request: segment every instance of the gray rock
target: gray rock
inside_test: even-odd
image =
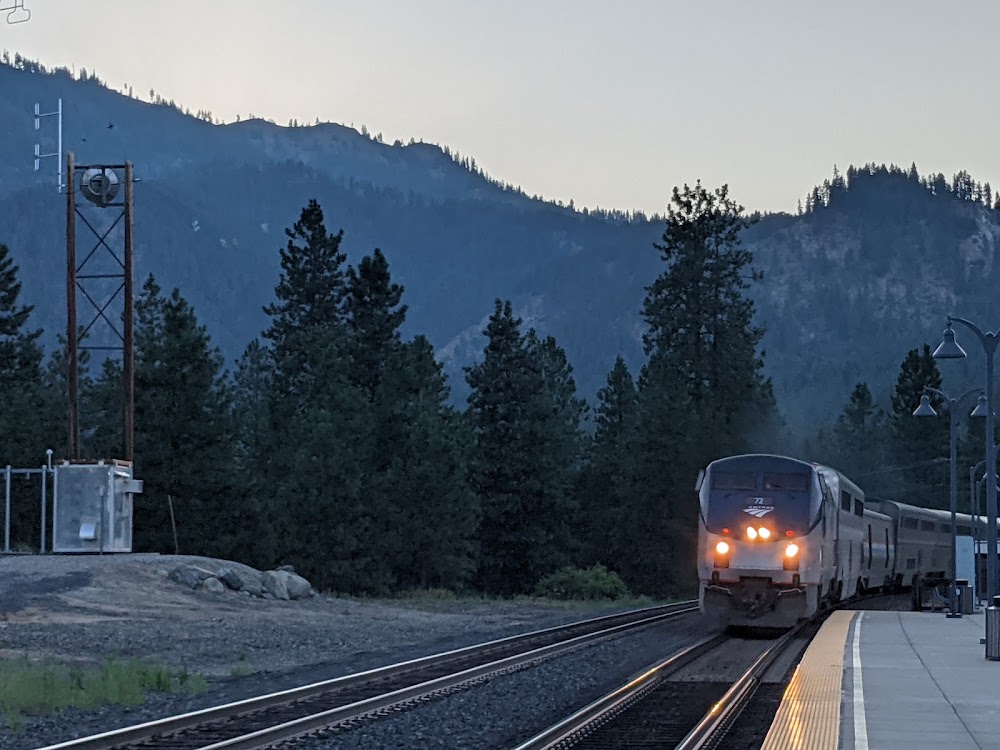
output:
[[[203,589],[211,593],[222,593],[226,591],[226,588],[222,581],[213,576],[206,579],[202,584],[202,589]]]
[[[214,576],[211,572],[194,566],[186,565],[182,565],[173,569],[169,575],[170,579],[180,584],[196,590],[203,581]]]
[[[293,574],[296,574],[296,571],[293,565],[288,564],[277,566],[276,570],[280,572],[285,572]]]
[[[285,583],[289,598],[295,600],[307,598],[311,595],[312,587],[308,580],[295,574],[284,572]]]
[[[261,583],[265,591],[271,594],[275,599],[284,600],[289,600],[289,596],[284,576],[289,574],[275,571],[268,571],[262,574]]]
[[[230,589],[236,591],[240,591],[243,587],[243,579],[238,573],[231,568],[225,567],[218,570],[216,577],[220,580]]]

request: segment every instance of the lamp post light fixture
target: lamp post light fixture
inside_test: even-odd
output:
[[[1000,338],[998,332],[983,332],[979,327],[967,320],[949,315],[942,342],[933,353],[934,359],[959,359],[967,357],[966,353],[957,343],[952,323],[957,322],[965,326],[975,334],[983,348],[986,358],[985,404],[986,420],[985,450],[987,493],[986,509],[987,513],[987,602],[998,594],[997,585],[997,502],[996,447],[994,439],[995,414],[993,401],[994,357]]]
[[[951,525],[951,578],[949,584],[949,612],[947,616],[951,618],[958,618],[962,617],[958,603],[958,593],[956,584],[957,568],[957,527],[956,522],[958,489],[957,484],[957,439],[958,405],[967,397],[983,390],[980,388],[969,390],[954,400],[941,390],[927,386],[924,390],[937,394],[948,404],[950,428],[950,503]],[[921,396],[920,404],[912,414],[917,417],[937,417],[937,413],[931,405],[927,393]],[[977,416],[978,406],[969,416]]]

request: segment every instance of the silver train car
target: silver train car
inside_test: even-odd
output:
[[[750,454],[717,459],[700,473],[696,487],[699,499],[698,572],[701,611],[729,626],[787,628],[833,604],[873,590],[900,590],[910,586],[916,608],[928,597],[928,585],[950,581],[950,513],[884,500],[867,501],[861,488],[834,468],[783,456],[764,454]],[[971,517],[960,513],[958,520],[960,534],[971,526]]]

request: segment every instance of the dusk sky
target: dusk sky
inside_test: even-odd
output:
[[[970,171],[976,179],[999,186],[1000,59],[995,52],[1000,19],[1000,3],[981,0],[956,4],[915,0],[843,1],[835,3],[508,0],[504,2],[372,0],[368,2],[243,0],[22,0],[32,15],[27,23],[9,26],[0,18],[0,47],[58,66],[94,69],[113,88],[129,84],[146,99],[150,88],[192,110],[207,109],[228,122],[252,113],[278,122],[328,120],[382,133],[385,141],[417,139],[449,146],[474,159],[494,177],[550,199],[574,200],[577,206],[664,211],[672,186],[698,179],[713,187],[727,181],[735,198],[752,210],[792,211],[813,185],[851,163],[916,161],[920,173]],[[17,0],[0,0],[1,9]]]

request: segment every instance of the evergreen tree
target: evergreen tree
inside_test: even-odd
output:
[[[393,567],[392,577],[397,587],[462,589],[470,580],[476,565],[475,533],[479,519],[478,500],[469,487],[467,477],[471,436],[460,415],[448,404],[449,390],[440,364],[435,361],[432,346],[420,335],[411,342],[398,347],[388,356],[375,400],[378,446],[387,463],[373,479],[373,491],[383,491],[390,513],[383,516],[384,536],[378,542]]]
[[[472,469],[472,483],[484,507],[479,531],[480,557],[479,582],[487,592],[505,595],[529,592],[539,578],[568,560],[567,538],[572,505],[570,495],[576,461],[571,455],[579,434],[579,423],[574,424],[574,412],[579,419],[580,407],[569,391],[575,388],[565,357],[553,341],[540,342],[534,334],[529,339],[520,333],[521,319],[514,316],[510,302],[497,301],[484,333],[488,339],[482,363],[465,369],[470,390],[469,419],[477,439]]]
[[[40,418],[45,412],[45,395],[43,387],[43,353],[38,341],[42,333],[41,329],[29,330],[28,325],[33,306],[20,304],[21,283],[18,279],[19,268],[15,264],[6,245],[0,244],[0,393],[4,393],[0,405],[0,464],[27,465],[40,465],[44,459],[48,438],[46,426]]]
[[[583,560],[589,565],[599,563],[619,572],[634,550],[631,535],[623,523],[635,505],[636,485],[635,448],[638,423],[638,395],[634,381],[622,357],[618,356],[603,388],[598,391],[594,435],[589,446],[587,463],[580,492],[583,500],[583,537],[588,541]]]
[[[664,358],[680,377],[682,390],[674,397],[685,396],[698,418],[705,440],[701,447],[706,451],[724,454],[739,446],[745,434],[775,409],[770,381],[763,376],[763,356],[756,355],[764,330],[754,324],[754,301],[745,295],[750,280],[759,281],[763,276],[749,267],[753,255],[741,246],[740,232],[754,222],[742,216],[743,208],[729,198],[727,185],[709,193],[698,183],[693,189],[685,185],[683,193],[675,187],[661,244],[656,244],[666,268],[648,289],[642,312],[648,327],[643,339],[647,356]]]
[[[693,578],[694,546],[690,532],[696,522],[696,502],[692,489],[697,470],[714,458],[742,451],[769,438],[766,428],[776,417],[771,382],[763,374],[763,356],[756,353],[764,330],[754,324],[754,303],[744,292],[762,276],[750,267],[753,255],[741,246],[740,233],[754,221],[743,216],[743,208],[729,198],[727,185],[708,193],[698,182],[694,188],[674,189],[661,244],[656,244],[666,268],[648,289],[642,312],[648,327],[643,339],[648,360],[640,377],[641,424],[637,449],[645,498],[636,510],[635,522],[646,525],[639,543],[652,557],[642,569],[644,577],[659,588],[685,585]],[[672,548],[663,548],[663,538],[679,540]]]
[[[340,251],[343,231],[331,235],[326,229],[322,208],[311,199],[291,229],[286,229],[288,241],[281,253],[281,275],[275,289],[276,301],[264,308],[272,321],[263,335],[268,342],[266,355],[246,362],[263,368],[259,372],[243,371],[243,381],[267,382],[268,392],[259,394],[268,426],[246,442],[258,452],[251,460],[259,473],[253,480],[266,514],[271,518],[276,558],[293,564],[320,587],[338,586],[341,590],[360,591],[383,586],[379,553],[364,542],[371,538],[372,520],[365,507],[364,461],[371,432],[363,393],[351,384],[350,343],[345,318],[345,254]]]
[[[942,378],[930,346],[924,343],[922,350],[913,349],[908,352],[901,364],[892,398],[891,435],[891,460],[895,465],[910,467],[896,474],[896,491],[916,504],[942,507],[949,502],[949,468],[947,464],[930,462],[949,455],[950,424],[947,405],[937,393],[924,391],[926,387],[941,388]],[[914,417],[913,412],[919,405],[924,393],[929,397],[930,404],[938,413],[938,418]]]
[[[57,334],[57,347],[46,364],[44,376],[48,410],[47,423],[52,426],[51,446],[56,457],[68,456],[69,452],[68,414],[69,392],[69,360],[68,343],[65,335]],[[88,455],[86,436],[92,429],[96,418],[92,402],[94,381],[90,374],[90,351],[80,348],[77,353],[77,385],[79,417],[78,422],[81,429],[81,455]]]
[[[38,341],[42,330],[31,330],[28,326],[33,307],[20,304],[21,283],[18,279],[19,270],[5,245],[0,244],[0,395],[0,466],[10,464],[16,467],[41,466],[45,459],[45,452],[53,439],[50,400],[44,384],[43,353]],[[11,508],[11,543],[16,547],[37,546],[41,533],[37,510],[37,485],[26,487],[18,483],[12,487]]]
[[[866,383],[860,382],[855,385],[849,399],[837,421],[833,431],[836,448],[834,452],[837,462],[836,468],[864,487],[872,487],[885,479],[885,455],[884,448],[886,415],[877,405],[871,392]]]
[[[232,386],[223,371],[223,358],[187,302],[176,288],[165,298],[152,275],[148,276],[136,306],[136,472],[144,481],[144,492],[135,499],[135,548],[163,552],[175,551],[169,503],[173,504],[179,550],[186,554],[203,554],[228,557],[247,552],[244,545],[254,540],[257,519],[247,517],[236,504],[232,409]]]
[[[388,263],[380,249],[376,248],[372,256],[363,258],[356,268],[348,268],[345,308],[351,340],[352,382],[370,396],[378,385],[381,370],[389,348],[400,346],[399,328],[405,320],[407,305],[400,305],[404,288],[391,282]]]

